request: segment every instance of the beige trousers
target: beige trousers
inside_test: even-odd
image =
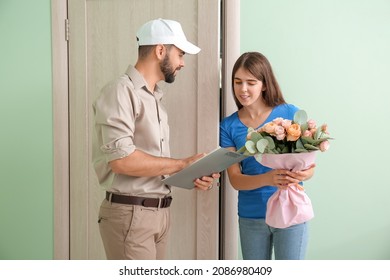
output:
[[[170,227],[170,208],[156,208],[112,203],[104,199],[100,207],[99,218],[99,227],[101,236],[106,253],[107,259],[112,260],[144,260],[165,259],[168,235]]]

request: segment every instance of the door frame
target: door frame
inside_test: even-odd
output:
[[[54,259],[70,259],[70,166],[69,112],[69,96],[68,49],[67,33],[68,29],[67,21],[68,15],[68,0],[51,0],[52,53],[53,131],[53,137],[54,149],[53,154],[54,214]],[[228,115],[235,110],[235,107],[230,88],[231,81],[229,73],[233,63],[240,53],[239,34],[240,24],[239,9],[241,0],[221,0],[222,30],[221,35],[223,39],[221,48],[222,52],[221,74],[222,78],[221,117]],[[231,187],[227,178],[226,174],[222,174],[221,183],[221,201],[220,206],[219,259],[236,259],[238,255],[238,230],[236,210],[237,193]],[[207,143],[202,143],[202,138],[199,138],[200,146],[207,145]]]
[[[70,253],[69,247],[70,241],[69,232],[70,234],[70,223],[69,207],[70,203],[69,196],[70,187],[69,178],[69,114],[68,65],[68,53],[67,30],[67,0],[51,0],[52,42],[52,75],[53,121],[53,168],[54,172],[53,176],[54,192],[54,259],[70,259]]]
[[[234,64],[240,53],[240,40],[236,38],[240,38],[240,0],[221,0],[221,34],[222,38],[221,49],[222,56],[221,83],[222,87],[221,90],[222,94],[221,107],[221,118],[228,116],[238,109],[233,98],[231,83],[231,72]],[[226,171],[222,173],[221,182],[220,223],[220,259],[227,260],[234,260],[238,258],[238,253],[239,249],[238,242],[239,238],[238,229],[238,218],[237,213],[238,195],[236,190],[230,184]]]

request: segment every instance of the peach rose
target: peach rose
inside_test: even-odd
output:
[[[287,130],[287,141],[294,141],[298,140],[301,135],[301,129],[299,124],[292,124]]]
[[[292,122],[291,120],[285,119],[282,121],[282,126],[286,129],[291,126]]]
[[[275,129],[277,126],[277,124],[273,122],[270,122],[266,124],[262,127],[263,128],[261,129],[267,133],[272,134],[272,135],[275,134]]]

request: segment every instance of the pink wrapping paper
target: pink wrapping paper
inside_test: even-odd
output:
[[[304,191],[295,186],[293,186],[286,189],[287,190],[280,189],[273,194],[269,199],[267,205],[266,219],[265,220],[268,225],[277,228],[285,228],[308,221],[314,217],[313,207],[310,199]],[[307,169],[310,165],[314,163],[316,154],[315,152],[310,152],[306,153],[297,153],[275,154],[262,154],[261,164],[274,169],[286,169],[294,171],[303,170]]]

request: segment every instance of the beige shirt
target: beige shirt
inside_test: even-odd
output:
[[[143,77],[131,64],[124,75],[111,82],[103,88],[101,94],[93,105],[95,116],[95,131],[92,157],[94,166],[100,185],[108,191],[138,196],[157,197],[162,197],[171,192],[170,188],[161,182],[162,177],[137,177],[118,174],[113,173],[108,163],[113,160],[125,157],[133,153],[136,149],[158,157],[170,157],[169,142],[169,130],[167,113],[161,102],[163,93],[157,85],[154,93],[150,92]]]

